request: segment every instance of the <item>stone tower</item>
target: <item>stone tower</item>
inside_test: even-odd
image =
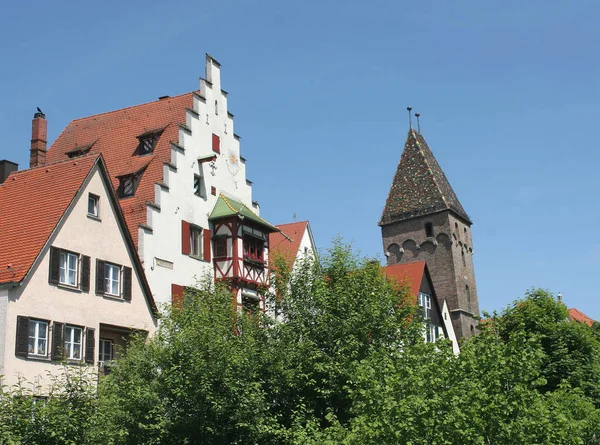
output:
[[[388,265],[423,260],[427,262],[438,298],[446,300],[451,316],[454,329],[458,338],[470,337],[476,328],[479,310],[472,255],[471,221],[422,135],[411,128],[379,223],[382,230],[383,248],[388,261]]]

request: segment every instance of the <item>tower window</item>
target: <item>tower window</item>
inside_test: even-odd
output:
[[[468,307],[469,312],[472,312],[472,310],[471,295],[470,290],[468,285],[466,285],[466,292]]]
[[[466,266],[466,262],[464,250],[465,249],[461,248],[461,254],[463,266],[467,267]]]
[[[425,229],[426,237],[433,237],[434,235],[433,224],[430,222],[426,223],[425,224]]]

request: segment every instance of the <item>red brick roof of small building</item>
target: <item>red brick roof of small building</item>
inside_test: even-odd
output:
[[[69,158],[67,154],[77,147],[91,147],[89,151],[102,153],[113,186],[116,191],[119,185],[118,176],[143,171],[141,179],[134,196],[119,200],[128,228],[136,246],[138,242],[138,224],[146,224],[146,202],[155,202],[155,182],[163,182],[163,163],[171,161],[171,141],[177,144],[179,137],[179,123],[186,124],[186,109],[193,109],[193,91],[182,95],[74,120],[66,127],[47,152],[47,162],[51,163]],[[136,154],[139,143],[138,137],[148,133],[162,131],[152,154],[143,156]]]
[[[400,285],[407,285],[409,288],[412,296],[416,299],[418,296],[425,271],[426,263],[425,261],[417,261],[419,262],[414,262],[402,264],[389,265],[383,268],[386,276],[395,280]]]
[[[19,282],[25,277],[60,220],[98,159],[100,155],[90,155],[79,158],[12,173],[0,187],[0,283]]]
[[[272,267],[273,265],[272,261],[280,254],[291,269],[292,268],[297,257],[301,241],[308,226],[308,221],[301,221],[292,223],[277,225],[276,226],[281,232],[269,233],[269,258]]]
[[[595,320],[592,319],[588,316],[582,312],[575,308],[568,309],[570,319],[572,320],[589,325],[587,326],[591,326],[594,324]]]

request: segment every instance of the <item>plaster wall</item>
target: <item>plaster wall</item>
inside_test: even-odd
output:
[[[251,183],[246,180],[246,166],[240,155],[239,137],[234,134],[233,116],[227,112],[227,93],[221,90],[220,67],[213,59],[207,56],[206,79],[200,80],[200,95],[194,97],[194,109],[187,112],[186,129],[180,128],[178,145],[184,149],[172,145],[171,166],[165,164],[163,181],[167,187],[155,186],[155,202],[159,204],[160,210],[148,205],[148,225],[151,230],[139,228],[139,252],[155,299],[159,305],[168,305],[171,301],[171,284],[186,286],[196,286],[198,280],[213,275],[213,263],[181,254],[181,221],[184,220],[203,229],[210,229],[208,218],[221,192],[245,204],[258,214],[258,206],[253,206]],[[201,174],[204,178],[206,194],[202,197],[193,193],[194,174]],[[213,151],[213,134],[220,137],[220,154]],[[216,154],[216,161],[198,161]],[[216,193],[210,193],[213,186]]]
[[[48,344],[48,358],[52,339],[52,322],[56,321],[78,326],[95,329],[95,363],[97,363],[101,323],[148,331],[151,336],[157,326],[151,312],[151,308],[142,292],[140,279],[133,264],[134,260],[127,247],[125,238],[109,200],[107,188],[96,166],[92,171],[39,257],[21,286],[9,290],[6,321],[0,338],[5,352],[3,365],[4,383],[10,385],[16,383],[18,376],[23,376],[30,382],[34,382],[44,387],[49,382],[48,371],[58,376],[62,369],[61,363],[45,358],[23,358],[15,356],[17,316],[25,316],[49,321]],[[65,249],[91,257],[90,272],[90,292],[85,292],[64,286],[49,284],[49,266],[50,246]],[[131,301],[95,295],[96,258],[132,268],[132,294]],[[90,192],[100,197],[99,220],[88,216],[88,196]],[[0,295],[0,304],[6,297]],[[85,352],[85,344],[81,346]]]

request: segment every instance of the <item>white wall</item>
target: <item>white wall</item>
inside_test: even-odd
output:
[[[169,186],[168,191],[157,185],[155,202],[160,203],[160,211],[148,207],[148,223],[153,233],[139,229],[139,251],[154,296],[158,304],[171,303],[171,284],[194,286],[198,280],[208,275],[213,276],[212,263],[187,256],[181,254],[181,219],[205,229],[209,227],[208,219],[220,193],[225,192],[258,213],[258,209],[252,208],[252,188],[246,181],[246,168],[240,157],[240,141],[234,137],[234,122],[227,112],[227,96],[220,88],[220,68],[211,58],[207,58],[206,78],[213,83],[200,80],[200,91],[205,100],[194,97],[194,110],[199,116],[187,112],[186,126],[191,130],[191,135],[181,128],[179,132],[179,145],[184,147],[184,152],[173,147],[171,161],[176,167],[176,171],[168,166],[164,166],[164,182]],[[209,162],[198,163],[198,158],[214,154],[212,147],[212,133],[220,136],[220,152],[212,168]],[[206,199],[195,195],[193,191],[194,176],[201,167],[205,181]],[[238,167],[230,167],[227,162],[236,159]],[[162,263],[173,268],[158,265],[156,259],[167,261]],[[211,195],[211,186],[216,187],[216,195]],[[214,113],[216,100],[218,105],[218,115]]]
[[[151,309],[141,290],[140,280],[133,266],[133,259],[126,246],[125,238],[110,204],[106,186],[95,166],[71,208],[61,222],[58,231],[51,237],[49,245],[65,249],[91,257],[90,289],[87,293],[61,286],[49,284],[49,264],[50,248],[46,247],[21,286],[8,290],[8,307],[3,342],[5,352],[3,366],[0,372],[5,375],[5,383],[10,385],[16,382],[19,374],[31,381],[37,381],[43,386],[48,382],[47,371],[57,374],[61,371],[61,364],[44,359],[26,359],[15,356],[15,349],[17,316],[24,316],[88,327],[95,329],[95,360],[97,360],[100,331],[100,323],[145,330],[152,334],[156,328],[156,323],[151,314]],[[95,292],[95,267],[97,258],[132,268],[132,297],[130,303],[121,299],[98,296]],[[88,193],[100,196],[100,222],[87,216]],[[50,353],[51,332],[50,331],[48,349]]]

